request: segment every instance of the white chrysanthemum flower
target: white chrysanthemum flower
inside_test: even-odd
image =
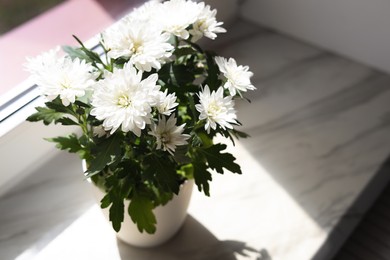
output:
[[[230,124],[237,124],[235,119],[237,118],[235,109],[234,108],[234,102],[231,96],[226,97],[222,96],[224,91],[222,87],[219,87],[217,91],[210,92],[210,88],[206,85],[203,90],[203,92],[198,93],[200,104],[196,104],[196,108],[200,113],[199,120],[206,120],[205,129],[209,134],[210,128],[216,130],[217,124],[224,129],[227,128],[231,129],[234,127]]]
[[[229,90],[231,96],[235,96],[239,92],[245,92],[248,90],[254,90],[256,89],[251,83],[250,79],[253,75],[248,66],[237,66],[236,61],[232,58],[226,59],[222,57],[215,57],[215,60],[220,70],[223,74],[227,81],[224,85],[224,88]]]
[[[153,123],[151,126],[151,130],[148,134],[155,136],[157,141],[157,149],[161,149],[168,152],[172,155],[174,155],[175,150],[177,146],[187,144],[187,140],[190,136],[187,134],[183,134],[185,124],[179,125],[181,126],[176,126],[177,119],[172,114],[167,121],[164,115],[159,121],[157,125]]]
[[[59,54],[60,48],[58,45],[57,47],[41,54],[33,58],[27,57],[27,62],[25,65],[26,69],[35,76],[38,74],[44,75],[46,72],[47,68],[49,68],[57,65],[59,60],[60,59],[64,59],[59,57]]]
[[[169,33],[163,33],[159,26],[158,26],[135,19],[122,19],[119,23],[105,31],[103,35],[104,46],[108,49],[108,56],[115,59],[120,57],[129,58],[129,62],[134,65],[138,69],[144,71],[151,71],[151,68],[160,69],[162,64],[172,55],[173,46],[167,42],[170,37]]]
[[[222,22],[217,22],[216,17],[217,11],[216,9],[212,10],[211,10],[209,5],[204,6],[204,3],[201,3],[204,9],[200,12],[198,17],[196,21],[194,22],[193,27],[189,32],[192,36],[193,36],[191,40],[195,42],[204,36],[213,40],[217,37],[217,33],[225,33],[226,29],[219,27],[224,23]]]
[[[93,85],[97,76],[91,64],[87,63],[83,60],[76,58],[73,60],[69,57],[59,57],[58,53],[60,48],[57,48],[34,58],[29,58],[25,68],[32,74],[32,78],[39,87],[41,92],[50,102],[59,96],[64,106],[68,106],[69,104],[74,103],[77,97],[81,97],[85,95],[87,89]]]
[[[160,86],[156,85],[158,77],[156,73],[143,80],[142,79],[142,72],[138,72],[132,65],[126,64],[123,69],[114,70],[113,74],[108,74],[106,78],[98,82],[95,87],[95,91],[92,97],[92,107],[91,114],[100,120],[104,120],[103,125],[104,129],[112,134],[120,127],[123,132],[132,131],[136,136],[141,136],[141,130],[145,128],[146,124],[150,124],[152,107],[155,103],[156,97],[159,93]]]
[[[165,31],[170,33],[176,36],[187,40],[189,36],[188,27],[194,23],[197,19],[204,6],[195,2],[183,0],[171,0],[163,3],[160,9],[159,7],[159,12],[155,18],[158,22],[162,24]]]
[[[176,95],[174,93],[168,94],[168,90],[167,89],[163,92],[160,92],[157,98],[156,107],[159,113],[162,114],[169,116],[174,110],[175,107],[178,106],[178,103],[176,103],[176,99],[177,99]]]
[[[125,15],[124,19],[136,19],[140,21],[150,22],[155,17],[157,13],[159,8],[161,8],[161,1],[157,0],[151,0],[138,7],[139,8],[134,8],[132,12],[130,12],[126,17]]]

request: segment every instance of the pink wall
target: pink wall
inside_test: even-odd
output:
[[[141,1],[138,0],[115,0],[111,4],[109,0],[101,0],[97,1],[91,0],[68,0],[45,13],[41,15],[5,34],[0,37],[0,95],[5,93],[28,77],[28,73],[24,71],[23,66],[26,60],[25,56],[35,56],[40,53],[59,45],[77,45],[71,34],[77,35],[82,41],[86,41],[110,25],[115,21],[115,15],[112,10],[117,10],[118,5],[126,5],[129,9]],[[108,9],[110,3],[113,9]],[[122,13],[125,9],[121,8]]]

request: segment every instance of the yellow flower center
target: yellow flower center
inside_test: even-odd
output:
[[[128,95],[124,94],[120,95],[122,96],[119,96],[117,104],[122,107],[129,107],[131,104],[131,100]]]
[[[214,101],[210,103],[207,110],[207,114],[210,116],[214,117],[220,113],[221,111],[221,107],[217,104],[218,103]]]
[[[68,77],[65,76],[60,83],[61,87],[64,89],[69,89],[71,85],[71,83]]]
[[[171,139],[169,134],[168,134],[164,132],[164,133],[161,134],[161,142],[165,144],[170,142]]]
[[[206,21],[205,19],[203,19],[199,20],[196,24],[196,27],[201,30],[203,31],[207,28]]]
[[[143,52],[143,49],[142,42],[138,41],[133,41],[133,47],[130,49],[133,54],[137,54],[136,53],[138,54]]]

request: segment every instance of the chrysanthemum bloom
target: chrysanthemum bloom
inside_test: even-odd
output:
[[[157,14],[159,8],[161,8],[162,3],[158,0],[149,0],[149,1],[140,6],[140,7],[133,9],[134,10],[127,15],[126,15],[124,19],[130,19],[128,20],[135,19],[142,21],[149,22],[154,19]]]
[[[159,120],[158,124],[152,123],[150,132],[147,132],[151,135],[156,137],[157,149],[161,149],[168,152],[172,155],[174,155],[175,150],[177,146],[188,144],[186,140],[191,136],[187,134],[183,134],[185,124],[179,125],[181,126],[176,126],[177,119],[172,114],[167,121],[164,115]]]
[[[228,128],[231,129],[234,127],[230,124],[237,124],[235,119],[237,118],[235,109],[234,108],[234,102],[231,96],[224,97],[223,93],[224,91],[222,87],[219,87],[217,91],[210,92],[210,88],[206,85],[203,90],[203,92],[198,93],[200,104],[196,104],[196,108],[200,113],[199,120],[206,120],[205,129],[209,134],[210,128],[216,130],[217,124],[224,129]]]
[[[176,101],[177,98],[174,93],[168,94],[168,90],[167,89],[163,92],[160,92],[157,98],[156,107],[159,113],[162,114],[169,116],[174,110],[175,107],[178,106],[178,102],[177,104]]]
[[[253,75],[253,73],[249,71],[249,66],[241,66],[243,65],[237,66],[236,61],[232,58],[226,59],[222,57],[215,57],[215,60],[220,70],[223,74],[226,79],[226,83],[224,84],[224,88],[229,90],[230,95],[234,96],[238,93],[242,92],[246,92],[248,90],[254,90],[256,89],[251,83],[250,79]]]
[[[220,27],[223,23],[224,22],[217,22],[216,17],[217,11],[216,9],[212,10],[211,10],[209,5],[204,6],[204,4],[202,1],[201,5],[203,6],[203,10],[200,12],[198,17],[195,22],[194,21],[193,27],[189,32],[192,36],[192,41],[195,42],[204,36],[214,40],[217,36],[216,32],[217,33],[225,33],[226,31],[224,28]]]
[[[106,49],[108,49],[108,56],[115,59],[120,57],[129,58],[129,62],[134,65],[137,69],[150,72],[152,68],[160,69],[162,64],[172,55],[173,46],[167,42],[170,37],[170,33],[163,33],[160,26],[148,23],[144,21],[129,18],[121,20],[120,22],[106,31],[103,35],[103,39]]]
[[[142,79],[142,72],[138,72],[132,65],[126,64],[124,68],[116,70],[111,74],[106,75],[105,79],[98,82],[95,87],[95,91],[93,95],[91,103],[93,107],[90,113],[100,120],[104,120],[103,125],[104,129],[112,134],[120,127],[123,132],[132,131],[136,136],[141,136],[141,130],[145,128],[146,124],[150,123],[152,107],[155,103],[156,97],[159,93],[160,86],[156,85],[158,77],[156,73],[143,80]]]
[[[83,60],[76,58],[73,60],[69,57],[59,57],[58,53],[60,48],[58,48],[45,53],[33,59],[28,59],[28,63],[26,65],[27,70],[31,72],[33,80],[39,87],[41,92],[50,102],[59,96],[64,106],[68,106],[69,104],[74,103],[77,97],[81,97],[85,95],[87,89],[91,87],[95,82],[97,75],[94,71],[94,67],[90,64]]]
[[[189,39],[189,34],[187,28],[194,23],[197,19],[200,13],[203,9],[202,5],[195,2],[182,0],[172,0],[163,3],[157,14],[155,18],[157,21],[163,25],[163,30],[183,39]]]

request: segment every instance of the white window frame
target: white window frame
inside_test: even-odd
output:
[[[73,126],[52,125],[47,126],[40,122],[32,123],[26,121],[26,118],[35,112],[35,107],[40,106],[44,106],[45,98],[40,96],[39,88],[32,83],[31,79],[27,79],[5,94],[1,96],[0,105],[0,196],[5,193],[20,182],[26,177],[61,152],[55,148],[54,144],[43,139],[45,138],[54,137],[68,134],[77,131],[79,127]],[[95,36],[90,40],[85,43],[86,46],[96,50],[99,40],[99,36]]]

